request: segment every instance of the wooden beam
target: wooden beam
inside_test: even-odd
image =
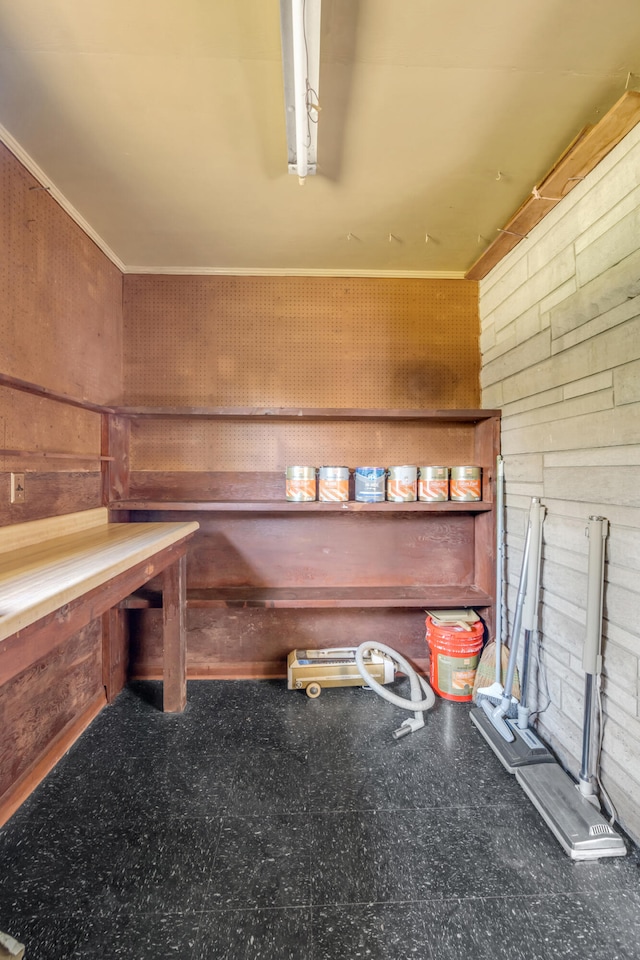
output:
[[[123,417],[112,414],[102,414],[102,457],[103,503],[106,504],[113,500],[120,500],[128,495],[129,479],[130,421]]]
[[[554,166],[501,230],[498,236],[477,260],[466,274],[464,279],[477,281],[482,279],[516,246],[527,237],[531,230],[580,182],[594,169],[597,165],[630,131],[640,120],[640,92],[627,91],[596,125],[584,129],[567,149]]]

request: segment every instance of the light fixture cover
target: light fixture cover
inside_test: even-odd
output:
[[[320,49],[321,0],[280,0],[283,71],[284,77],[285,111],[289,172],[298,175],[301,181],[308,175],[317,173],[317,134]]]

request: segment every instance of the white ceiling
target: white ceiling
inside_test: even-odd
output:
[[[0,0],[0,119],[8,145],[34,162],[126,270],[241,273],[456,274],[466,271],[583,126],[596,121],[628,88],[640,89],[640,2],[627,0],[323,0],[317,174],[302,187],[287,171],[278,0]]]

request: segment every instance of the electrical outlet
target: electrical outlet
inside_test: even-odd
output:
[[[25,489],[25,474],[21,473],[11,473],[11,488],[10,503],[24,503],[26,498]]]

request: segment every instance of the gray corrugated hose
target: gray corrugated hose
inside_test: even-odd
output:
[[[432,708],[435,703],[435,694],[425,679],[417,674],[414,669],[403,656],[391,648],[377,642],[364,642],[357,649],[355,655],[356,664],[359,672],[366,684],[372,688],[379,696],[402,709],[414,711],[414,718],[409,718],[402,723],[400,727],[393,732],[393,738],[399,739],[424,726],[424,712]],[[371,649],[386,655],[396,663],[400,669],[410,680],[411,696],[410,700],[401,697],[384,687],[368,674],[364,661],[364,654]]]

